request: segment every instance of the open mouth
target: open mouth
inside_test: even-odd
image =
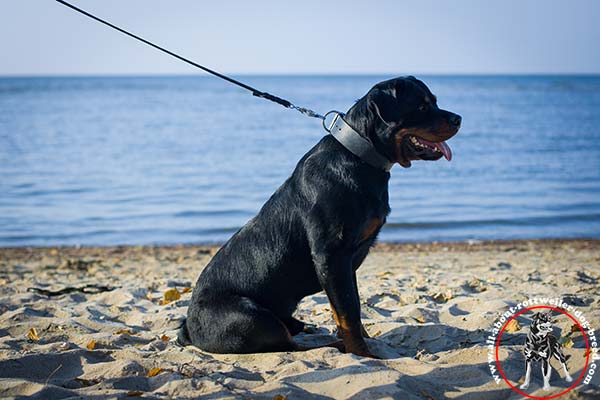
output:
[[[424,160],[436,160],[444,156],[450,162],[452,158],[452,153],[450,148],[444,141],[440,142],[431,142],[419,137],[411,135],[408,135],[406,141],[412,153],[417,157]]]

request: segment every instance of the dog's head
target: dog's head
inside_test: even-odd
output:
[[[391,161],[396,162],[406,168],[411,167],[411,160],[438,160],[443,156],[450,161],[452,155],[451,150],[445,142],[459,131],[462,117],[454,113],[438,108],[436,98],[424,83],[414,77],[410,76],[388,80],[377,84],[349,110],[345,117],[346,122],[361,134],[369,138],[377,150]]]
[[[550,312],[542,313],[538,312],[533,315],[532,319],[532,323],[530,328],[532,332],[536,333],[541,336],[546,336],[553,331],[553,320],[552,316]]]

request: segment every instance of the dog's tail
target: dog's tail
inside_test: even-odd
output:
[[[177,339],[177,343],[181,346],[185,346],[192,345],[192,342],[190,338],[189,333],[187,326],[187,319],[184,319],[183,323],[178,333]]]

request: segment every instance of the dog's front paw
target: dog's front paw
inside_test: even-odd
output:
[[[543,388],[541,388],[545,391],[549,391],[551,390],[551,386],[548,384],[544,384]]]
[[[361,324],[361,334],[363,338],[371,338],[371,337],[368,332],[365,328],[364,325]],[[342,338],[342,334],[340,329],[338,327],[337,332],[337,336],[338,338]]]
[[[566,375],[565,380],[568,382],[572,382],[573,380],[573,379],[570,375]]]
[[[381,359],[381,357],[374,355],[369,349],[365,342],[360,343],[350,342],[348,344],[344,343],[345,347],[346,353],[351,353],[359,356],[371,358],[376,359]]]
[[[527,389],[529,387],[529,383],[524,383],[520,385],[519,388],[525,390],[523,389]]]

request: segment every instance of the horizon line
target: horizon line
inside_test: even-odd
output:
[[[492,73],[486,72],[435,73],[430,72],[418,73],[414,72],[398,73],[381,72],[347,73],[326,72],[320,73],[259,73],[223,73],[227,75],[242,77],[337,77],[406,76],[411,75],[433,77],[600,77],[600,72],[496,72]],[[215,77],[207,73],[200,72],[198,73],[73,73],[39,74],[0,74],[0,79],[11,78],[109,78],[148,77]]]

